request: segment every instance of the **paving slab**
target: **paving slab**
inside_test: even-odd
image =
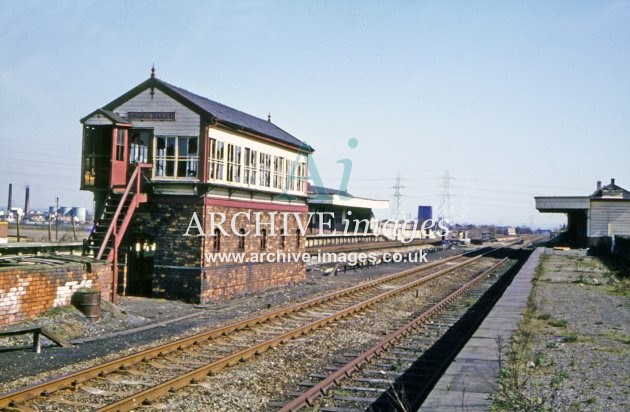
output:
[[[424,402],[418,411],[447,411],[454,410],[477,411],[487,411],[491,404],[490,395],[495,394],[499,372],[499,352],[497,337],[501,336],[502,346],[510,341],[521,319],[532,288],[532,279],[544,248],[537,248],[529,257],[497,303],[472,337],[460,352]]]

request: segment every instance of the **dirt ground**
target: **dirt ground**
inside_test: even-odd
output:
[[[92,227],[91,225],[77,225],[74,232],[70,224],[60,224],[57,231],[53,222],[50,235],[50,240],[54,242],[56,238],[61,242],[68,241],[81,241],[88,238]],[[49,240],[48,225],[30,225],[20,224],[20,233],[21,241],[34,242],[48,242]],[[8,231],[9,237],[9,242],[13,243],[17,242],[17,229],[15,224],[11,224]]]
[[[547,248],[536,273],[535,281],[528,308],[503,367],[500,389],[492,410],[630,411],[630,282],[626,267],[609,265],[595,257],[587,256],[585,251],[556,251]]]

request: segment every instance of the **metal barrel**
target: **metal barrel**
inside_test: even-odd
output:
[[[79,290],[74,293],[72,297],[72,304],[79,310],[92,322],[100,321],[101,315],[100,305],[101,295],[99,290]]]

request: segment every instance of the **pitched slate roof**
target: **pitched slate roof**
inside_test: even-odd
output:
[[[312,147],[293,136],[269,121],[261,119],[198,95],[154,77],[151,77],[122,96],[104,106],[104,109],[113,110],[120,105],[150,87],[155,87],[199,114],[206,114],[219,123],[234,129],[254,133],[297,148],[303,152],[310,153],[314,151]]]
[[[594,192],[590,197],[593,198],[618,197],[625,199],[630,199],[630,192],[619,186],[614,183],[614,179],[612,179],[610,184],[604,186]]]
[[[156,79],[167,87],[198,106],[218,120],[222,122],[227,123],[235,127],[253,131],[276,139],[308,151],[313,151],[310,147],[295,137],[278,127],[270,121],[261,119],[219,103],[193,93],[163,81]]]
[[[117,114],[109,110],[102,109],[98,109],[81,119],[82,123],[92,117],[96,115],[101,115],[107,118],[113,122],[119,124],[132,124],[128,120]]]

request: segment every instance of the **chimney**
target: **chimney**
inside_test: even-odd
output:
[[[599,179],[597,182],[597,189],[598,191],[601,190],[601,183],[602,183]]]
[[[13,184],[9,183],[8,201],[8,205],[7,210],[10,211],[12,207],[12,185]]]
[[[611,178],[611,185],[615,185],[615,178]]]
[[[26,218],[28,218],[29,214],[30,192],[30,190],[28,186],[26,187],[25,196],[24,216]]]

